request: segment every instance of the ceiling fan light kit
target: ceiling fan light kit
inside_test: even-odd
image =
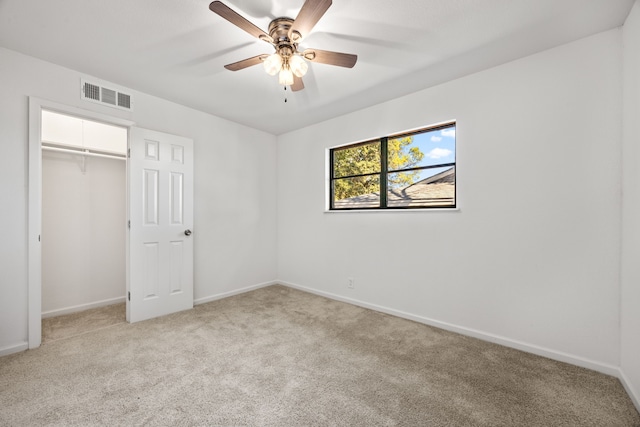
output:
[[[303,77],[307,73],[308,69],[308,65],[305,61],[300,55],[293,55],[289,60],[289,66],[292,72],[298,77]]]
[[[225,65],[228,70],[237,71],[257,64],[261,62],[266,72],[271,76],[278,74],[279,85],[290,86],[292,91],[302,90],[304,86],[301,78],[308,72],[308,61],[351,68],[357,63],[357,55],[313,49],[307,49],[302,52],[298,52],[298,44],[311,30],[332,4],[332,0],[306,0],[295,20],[287,17],[276,18],[269,24],[269,35],[218,0],[213,2],[209,5],[210,10],[255,37],[272,45],[276,53],[261,55]]]
[[[277,74],[282,68],[283,61],[281,56],[277,53],[273,53],[275,54],[270,55],[265,58],[263,62],[263,66],[265,70],[269,75],[273,76]]]
[[[294,76],[290,69],[288,68],[284,68],[280,71],[279,76],[279,84],[286,86],[288,86],[293,85],[294,81]]]

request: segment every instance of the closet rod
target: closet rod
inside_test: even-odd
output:
[[[69,153],[85,156],[94,157],[110,158],[122,160],[126,160],[126,158],[123,154],[122,156],[105,154],[95,153],[84,151],[80,151],[76,150],[45,146],[43,144],[42,149],[44,150]]]

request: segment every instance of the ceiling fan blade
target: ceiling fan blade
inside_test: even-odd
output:
[[[327,51],[316,49],[306,49],[303,53],[304,58],[310,61],[315,62],[338,66],[349,68],[351,68],[357,63],[357,55],[337,52]]]
[[[293,42],[298,43],[302,38],[307,36],[311,30],[332,4],[332,0],[306,0],[289,31],[289,37]]]
[[[269,55],[259,55],[249,58],[233,63],[225,65],[224,68],[232,71],[236,71],[252,66],[259,64],[263,62],[264,58]]]
[[[293,92],[302,90],[303,88],[304,90],[304,84],[301,78],[298,77],[294,75],[294,82],[291,86],[291,89]]]
[[[219,1],[213,1],[209,6],[210,10],[255,37],[273,44],[273,39],[262,30],[230,8],[221,2]]]

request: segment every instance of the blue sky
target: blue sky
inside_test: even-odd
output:
[[[424,154],[424,159],[415,167],[435,165],[445,163],[450,163],[455,162],[455,128],[448,128],[440,130],[432,131],[414,135],[412,144],[407,147],[418,147]],[[442,168],[427,169],[421,172],[418,180],[420,180],[436,174],[448,169],[448,167]]]

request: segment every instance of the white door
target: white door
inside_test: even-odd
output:
[[[131,128],[130,139],[130,156],[128,169],[129,189],[129,258],[127,284],[127,321],[135,322],[193,308],[193,238],[191,234],[193,223],[193,141],[186,138],[138,128]]]

